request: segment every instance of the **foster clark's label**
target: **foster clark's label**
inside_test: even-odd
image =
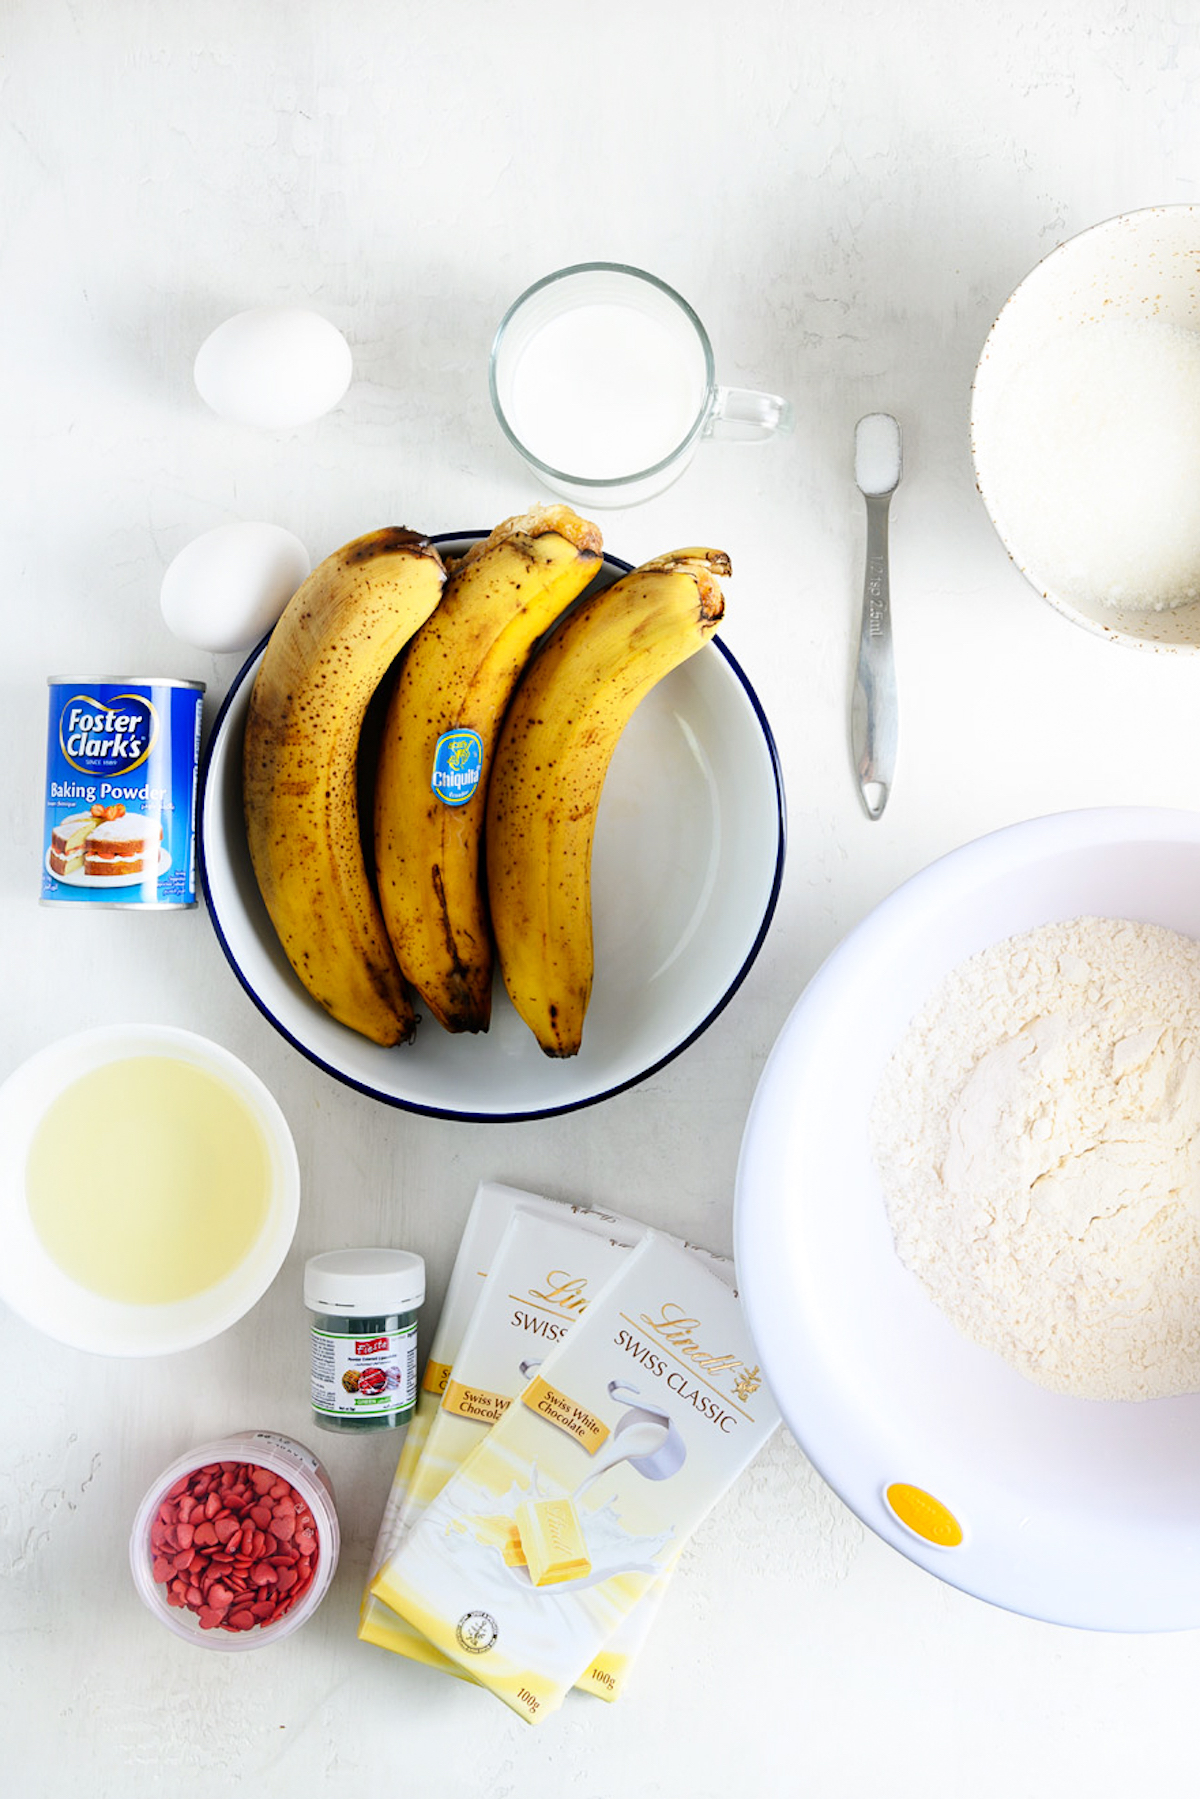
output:
[[[435,747],[431,788],[446,805],[456,807],[466,804],[476,791],[482,774],[482,738],[473,730],[465,727],[453,729],[442,734]]]
[[[73,680],[51,677],[50,690],[42,903],[131,905],[161,909],[195,905],[195,830],[203,684],[163,679],[117,681]]]

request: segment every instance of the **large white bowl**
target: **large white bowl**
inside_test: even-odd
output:
[[[383,1049],[331,1019],[298,982],[272,930],[250,864],[243,821],[241,765],[245,718],[262,645],[239,672],[216,723],[201,775],[200,860],[206,898],[224,953],[248,993],[275,1027],[319,1067],[372,1097],[415,1112],[479,1121],[528,1119],[562,1113],[600,1101],[640,1081],[679,1053],[713,1021],[743,980],[765,937],[779,892],[785,840],[782,780],[771,732],[751,685],[725,646],[714,640],[650,692],[622,736],[606,781],[597,823],[593,870],[595,981],[580,1055],[563,1061],[545,1057],[496,980],[491,1028],[486,1034],[450,1034],[426,1017],[412,1044]],[[474,535],[434,539],[450,554],[465,548]],[[603,580],[612,581],[630,565],[606,556]]]
[[[819,1470],[861,1519],[894,1547],[945,1581],[996,1604],[1047,1620],[1097,1629],[1155,1630],[1200,1627],[1200,1395],[1138,1403],[1084,1401],[1043,1390],[955,1330],[896,1256],[868,1140],[868,1118],[885,1064],[913,1017],[943,978],[968,955],[1035,926],[1085,915],[1129,918],[1200,937],[1200,813],[1118,807],[1064,814],[1014,825],[950,853],[901,886],[848,936],[809,983],[773,1048],[749,1113],[737,1179],[736,1252],[739,1283],[768,1381],[796,1437]],[[946,1506],[965,1530],[961,1547],[940,1548],[900,1522],[883,1497],[891,1483],[910,1483]]]
[[[1102,320],[1153,318],[1200,331],[1200,206],[1170,204],[1111,218],[1064,242],[1037,265],[1007,300],[984,344],[973,382],[970,426],[977,485],[997,531],[1012,560],[1037,590],[1067,618],[1106,638],[1153,651],[1200,650],[1200,601],[1160,612],[1118,608],[1100,599],[1070,599],[1055,589],[1044,570],[1035,566],[1011,521],[1020,497],[1013,491],[1014,472],[1000,447],[1005,435],[1000,422],[1006,394],[1018,370],[1066,330]]]
[[[300,1182],[297,1156],[285,1117],[261,1079],[221,1045],[187,1030],[162,1025],[120,1024],[78,1032],[50,1044],[14,1071],[0,1088],[0,1296],[29,1323],[68,1345],[99,1353],[132,1357],[171,1354],[207,1342],[245,1315],[267,1290],[287,1256],[298,1218]],[[187,1063],[222,1081],[243,1101],[257,1124],[267,1155],[271,1181],[263,1225],[239,1264],[217,1284],[186,1299],[164,1304],[132,1304],[104,1297],[78,1284],[48,1254],[31,1220],[26,1195],[26,1167],[32,1141],[47,1110],[66,1089],[97,1068],[128,1059],[159,1056]],[[80,1145],[79,1180],[88,1179],[86,1145]],[[136,1119],[127,1120],[127,1139],[136,1152]]]

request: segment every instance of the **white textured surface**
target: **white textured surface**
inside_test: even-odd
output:
[[[181,1024],[215,1037],[260,1070],[294,1124],[306,1187],[302,1223],[288,1268],[252,1316],[216,1344],[157,1365],[96,1363],[2,1319],[6,1403],[0,1465],[0,1711],[6,1780],[35,1795],[324,1794],[341,1785],[433,1795],[675,1799],[773,1789],[843,1795],[1191,1794],[1200,1634],[1141,1639],[1072,1633],[997,1612],[945,1588],[862,1533],[789,1442],[776,1442],[688,1550],[628,1697],[612,1709],[580,1699],[535,1732],[480,1694],[356,1643],[352,1618],[395,1447],[323,1437],[348,1541],[332,1595],[302,1634],[260,1657],[204,1657],[170,1640],[138,1606],[124,1565],[128,1524],[145,1484],[182,1447],[258,1422],[309,1438],[298,1271],[311,1250],[384,1239],[425,1252],[435,1304],[478,1176],[613,1205],[726,1249],[740,1126],[764,1056],[798,989],[842,932],[902,878],[951,845],[1026,814],[1097,802],[1194,803],[1200,665],[1110,647],[1056,616],[1008,565],[974,491],[965,435],[970,374],[995,310],[1037,257],[1083,225],[1136,206],[1197,198],[1200,45],[1186,0],[807,5],[461,3],[216,0],[191,8],[11,0],[5,13],[0,368],[6,647],[0,682],[7,750],[0,915],[8,942],[0,1073],[67,1028],[129,1017]],[[633,560],[697,539],[728,548],[735,565],[726,635],[774,720],[790,792],[791,855],[776,925],[751,978],[715,1028],[658,1078],[596,1111],[528,1127],[460,1126],[397,1116],[325,1081],[272,1033],[228,973],[202,910],[186,915],[65,914],[36,907],[47,674],[169,673],[208,681],[211,717],[235,662],[190,651],[168,634],[156,604],[163,569],[199,530],[244,517],[293,529],[317,558],[356,532],[393,520],[436,530],[486,526],[535,497],[492,422],[485,392],[490,332],[515,293],[553,267],[598,256],[648,266],[692,300],[711,331],[722,380],[791,394],[798,431],[765,451],[711,444],[670,492],[606,526],[612,548]],[[903,723],[896,790],[881,824],[860,814],[844,729],[861,581],[861,500],[853,485],[853,423],[871,409],[895,413],[905,434],[905,478],[892,509],[892,583]],[[214,324],[243,307],[316,306],[350,338],[357,378],[336,412],[293,433],[267,437],[207,413],[190,382],[194,351]]]

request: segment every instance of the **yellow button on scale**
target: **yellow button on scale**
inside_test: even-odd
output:
[[[953,1548],[962,1545],[964,1533],[961,1526],[952,1513],[928,1492],[907,1483],[894,1483],[884,1490],[887,1504],[898,1521],[917,1536],[939,1547]]]

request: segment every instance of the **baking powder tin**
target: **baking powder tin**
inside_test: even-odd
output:
[[[42,850],[42,903],[52,905],[101,905],[163,910],[195,905],[196,812],[203,683],[162,678],[97,680],[50,677],[45,821]]]

